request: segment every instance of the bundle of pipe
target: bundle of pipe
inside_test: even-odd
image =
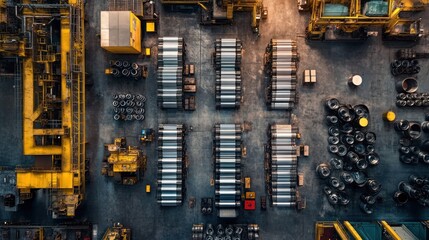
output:
[[[215,56],[216,78],[216,108],[237,108],[240,106],[241,98],[241,73],[240,69],[242,45],[240,40],[236,39],[217,39],[215,43]]]
[[[267,70],[270,75],[268,90],[267,103],[270,109],[284,109],[289,110],[295,106],[296,98],[297,68],[298,55],[297,50],[296,41],[290,40],[272,39],[267,48],[267,54],[269,57],[267,63]]]
[[[235,208],[240,206],[241,190],[241,134],[242,132],[240,124],[215,124],[215,138],[214,142],[215,148],[215,200],[216,207],[220,208]]]
[[[159,105],[163,108],[172,108],[181,109],[183,104],[183,78],[182,74],[183,70],[184,46],[183,38],[175,37],[160,37],[158,40],[158,68],[157,72],[158,76],[157,80],[158,86],[158,93],[157,93]]]
[[[297,147],[294,140],[298,137],[298,129],[292,125],[282,124],[274,124],[270,126],[270,145],[271,167],[271,178],[272,200],[273,206],[288,207],[292,207],[296,205],[297,166],[297,155],[296,153]]]
[[[184,137],[184,126],[181,124],[160,124],[158,134],[158,167],[157,190],[157,202],[163,206],[174,206],[181,205],[182,203],[184,192],[184,164],[183,162],[185,154]]]

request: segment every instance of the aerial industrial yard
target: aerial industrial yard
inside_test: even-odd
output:
[[[345,239],[429,239],[429,31],[428,0],[388,0],[384,1],[340,0],[281,1],[277,0],[170,0],[150,1],[128,0],[89,1],[77,0],[0,0],[0,158],[0,239],[158,239],[162,240]]]

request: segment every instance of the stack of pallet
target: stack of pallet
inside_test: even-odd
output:
[[[292,207],[296,205],[297,168],[297,147],[295,141],[299,136],[298,129],[292,125],[282,124],[274,124],[270,126],[270,142],[271,174],[271,189],[273,206],[286,207]]]
[[[158,40],[158,71],[157,69],[158,78],[157,82],[158,88],[157,96],[159,105],[163,108],[181,109],[183,105],[183,70],[184,48],[184,43],[183,38],[175,37],[160,37]]]
[[[292,40],[288,40],[272,39],[267,48],[265,61],[266,65],[266,69],[269,74],[269,80],[267,96],[267,104],[270,109],[282,109],[289,110],[295,106],[296,98],[297,68],[298,55],[297,50],[296,42]]]
[[[219,210],[219,217],[236,217],[237,213],[236,208],[241,205],[240,199],[241,197],[241,156],[242,152],[241,145],[241,134],[242,132],[240,124],[215,124],[215,139],[214,143],[215,147],[215,185],[216,189],[215,194],[215,203]]]
[[[185,186],[184,185],[185,166],[184,162],[185,156],[184,134],[185,130],[183,124],[159,124],[158,141],[158,157],[157,202],[163,206],[176,206],[182,204]]]
[[[215,43],[215,57],[216,79],[216,108],[239,108],[241,100],[241,70],[240,72],[242,44],[240,40],[236,39],[217,39]]]

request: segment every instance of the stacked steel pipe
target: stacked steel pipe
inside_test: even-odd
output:
[[[237,108],[240,106],[241,98],[241,73],[240,69],[242,45],[240,40],[236,39],[217,39],[215,43],[215,57],[216,79],[216,108]]]
[[[184,46],[183,38],[175,37],[162,37],[158,39],[158,68],[157,72],[158,76],[158,103],[163,108],[181,109],[183,105],[183,80],[182,76],[183,70]]]
[[[271,168],[271,189],[273,206],[286,207],[292,207],[296,205],[297,166],[297,148],[295,141],[299,136],[298,128],[287,124],[274,124],[270,126],[270,146]]]
[[[418,164],[419,162],[429,164],[429,140],[426,133],[429,133],[429,116],[425,116],[425,121],[410,121],[402,119],[394,122],[394,128],[401,136],[399,141],[400,147],[399,146],[400,160],[401,162],[407,164]]]
[[[296,42],[292,40],[272,39],[266,50],[266,69],[269,75],[270,75],[267,96],[267,104],[270,109],[283,109],[287,110],[291,109],[295,106],[296,98],[297,67],[298,56]]]
[[[182,204],[183,197],[185,190],[184,181],[185,163],[184,165],[185,153],[184,135],[185,129],[182,124],[159,124],[158,141],[158,160],[157,197],[158,203],[162,206],[176,206]]]
[[[240,206],[241,190],[241,156],[242,152],[241,145],[241,136],[242,132],[240,124],[215,124],[215,138],[214,142],[215,148],[215,184],[216,188],[215,193],[215,205],[220,209],[234,209]]]

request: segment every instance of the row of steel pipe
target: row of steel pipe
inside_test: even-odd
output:
[[[271,177],[270,181],[272,196],[272,202],[273,206],[284,207],[292,207],[296,205],[296,195],[297,173],[297,147],[294,140],[299,137],[298,129],[292,125],[286,124],[274,124],[269,127],[270,147],[270,172]]]
[[[159,105],[163,108],[170,108],[181,109],[183,105],[183,74],[184,44],[183,38],[177,37],[160,37],[158,40],[158,56],[157,60],[158,64],[157,75],[157,86],[158,84],[157,98]]]
[[[242,132],[240,124],[215,124],[214,131],[215,138],[214,142],[215,170],[215,205],[219,208],[238,208],[241,204],[240,200],[241,196],[241,134]]]
[[[292,40],[272,39],[267,48],[267,71],[270,75],[267,96],[267,104],[270,109],[283,109],[287,110],[291,109],[295,106],[296,100],[297,67],[298,56],[296,42]]]
[[[214,57],[216,72],[216,87],[215,91],[216,95],[216,108],[237,108],[240,106],[241,98],[241,70],[240,72],[242,44],[240,40],[236,39],[217,39],[215,42],[215,52]]]
[[[158,149],[157,194],[157,202],[163,206],[176,206],[182,204],[185,186],[184,185],[184,172],[185,164],[184,166],[185,147],[184,134],[185,130],[183,124],[160,124],[158,128]]]

